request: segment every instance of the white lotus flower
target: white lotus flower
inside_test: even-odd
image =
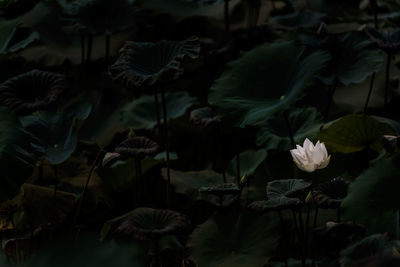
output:
[[[317,169],[321,169],[326,167],[329,163],[331,157],[328,153],[326,148],[324,144],[319,141],[314,145],[310,140],[306,138],[302,146],[296,145],[296,149],[291,149],[290,152],[292,156],[293,160],[297,166],[299,168],[304,171],[308,172],[312,172]]]

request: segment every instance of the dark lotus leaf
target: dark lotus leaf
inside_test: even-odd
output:
[[[268,182],[267,187],[267,198],[269,199],[280,198],[284,196],[290,198],[297,198],[301,197],[304,193],[311,185],[311,183],[303,180],[301,179],[283,179],[281,180],[275,180],[271,182]]]
[[[326,64],[330,57],[328,53],[321,51],[317,51],[310,54],[305,53],[305,47],[297,45],[293,42],[280,42],[278,43],[267,43],[259,46],[245,53],[237,60],[230,62],[222,75],[213,84],[209,98],[209,103],[216,108],[217,112],[234,121],[237,126],[244,127],[247,125],[255,126],[261,124],[268,117],[278,112],[286,109],[303,97],[307,88],[313,81],[316,75]]]
[[[267,118],[260,126],[260,129],[258,130],[256,139],[257,145],[262,146],[266,149],[279,149],[283,151],[288,151],[291,147],[291,142],[286,120],[285,115],[281,113],[277,113],[275,116]],[[303,108],[290,109],[287,116],[295,143],[302,143],[307,138],[313,138],[319,132],[320,128],[323,124],[323,118],[319,112],[313,107],[303,107]]]
[[[79,0],[62,4],[65,13],[70,17],[65,19],[72,22],[72,28],[87,31],[93,34],[110,34],[127,29],[133,25],[137,16],[141,17],[142,10],[134,5],[134,0]]]
[[[116,230],[117,233],[121,233],[129,236],[134,239],[143,240],[154,240],[166,235],[173,235],[185,233],[189,230],[191,223],[189,219],[186,215],[170,210],[164,210],[149,208],[136,208]]]
[[[346,248],[350,244],[363,238],[366,232],[366,228],[362,225],[351,222],[347,222],[343,223],[334,223],[334,225],[329,227],[321,227],[313,229],[313,234],[315,241],[317,245],[317,249],[320,248],[326,247],[323,252],[328,254],[323,256],[325,256],[333,258],[337,258],[342,250]]]
[[[291,28],[306,28],[314,26],[319,24],[326,15],[322,13],[314,12],[312,12],[308,10],[300,10],[287,15],[276,16],[271,19],[271,23],[272,22],[276,23],[284,27]]]
[[[197,37],[192,37],[182,41],[169,41],[163,40],[157,43],[141,42],[134,42],[128,41],[120,51],[120,55],[116,62],[108,68],[113,79],[123,84],[128,87],[138,87],[144,84],[150,85],[160,80],[174,78],[182,72],[181,61],[185,56],[192,58],[198,58],[200,49],[199,41]]]
[[[114,152],[126,157],[134,157],[142,159],[143,158],[147,156],[154,156],[158,152],[159,148],[158,144],[155,142],[145,137],[133,137],[126,140],[121,143],[115,148]]]
[[[400,136],[384,135],[381,139],[382,145],[384,148],[388,153],[392,153],[399,149],[400,147],[400,140],[399,142]]]
[[[395,134],[393,126],[388,123],[381,122],[372,117],[361,114],[351,114],[342,117],[325,125],[316,138],[322,142],[324,142],[328,150],[332,152],[349,153],[357,152],[369,147],[378,152],[382,149],[380,142],[381,135],[391,135]]]
[[[374,28],[375,27],[368,26],[365,30],[366,33],[370,38],[373,42],[377,43],[379,47],[387,53],[392,54],[397,52],[400,48],[400,30],[393,31],[389,32],[381,31]]]
[[[302,36],[302,42],[307,45],[311,46],[315,49],[325,50],[331,54],[331,60],[317,77],[325,83],[325,84],[332,85],[336,80],[345,85],[361,83],[371,74],[380,70],[383,62],[383,58],[382,54],[364,34],[355,31],[338,34],[330,35],[324,37],[318,36]]]
[[[22,22],[18,19],[10,20],[6,20],[0,19],[0,54],[6,54],[10,52],[15,52],[26,47],[33,42],[40,38],[38,33],[27,28],[23,28],[19,26]]]
[[[396,240],[390,240],[387,235],[377,234],[369,236],[358,242],[350,246],[346,249],[343,252],[341,260],[341,267],[346,267],[378,266],[392,267],[399,266],[400,261],[399,252],[400,246],[400,242]]]
[[[0,85],[0,104],[9,108],[14,111],[18,115],[28,115],[36,111],[50,108],[59,100],[60,96],[68,87],[66,76],[50,72],[34,70],[29,72],[16,76],[6,81]]]
[[[240,193],[241,191],[237,185],[233,183],[226,183],[220,185],[208,187],[201,187],[199,190],[200,193],[206,194],[210,194],[215,195],[220,197],[224,195],[236,195]]]
[[[300,207],[303,203],[300,199],[296,198],[291,198],[284,196],[280,196],[282,197],[278,197],[266,200],[252,202],[248,207],[250,209],[260,213],[265,213],[271,211],[280,211],[286,209],[296,209]]]
[[[339,208],[343,200],[347,195],[348,188],[350,183],[347,181],[339,177],[327,182],[317,185],[312,191],[313,198],[318,207],[326,209],[334,209]]]
[[[216,115],[210,107],[202,107],[204,108],[199,108],[191,111],[190,116],[190,121],[197,125],[202,125],[200,126],[206,127],[213,124],[217,124],[221,122],[221,121]]]

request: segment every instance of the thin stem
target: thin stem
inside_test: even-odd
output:
[[[83,32],[81,30],[80,34],[81,50],[81,64],[84,64],[85,60],[85,36]]]
[[[385,77],[385,89],[384,106],[384,110],[385,114],[387,112],[388,94],[389,90],[390,74],[391,56],[391,55],[389,52],[387,55],[387,61]]]
[[[309,230],[310,212],[310,205],[307,204],[307,208],[306,223],[305,227],[304,242],[304,256],[305,260],[307,258],[308,250],[308,240]]]
[[[398,208],[396,211],[396,217],[395,215],[396,221],[396,239],[399,240],[400,238],[400,224],[399,226],[400,220],[400,211]]]
[[[43,163],[42,161],[38,167],[38,179],[39,181],[42,180],[43,176]]]
[[[158,92],[157,88],[155,86],[154,90],[155,90],[154,94],[155,108],[157,122],[157,126],[160,127],[161,123],[159,107]]]
[[[377,8],[374,8],[374,23],[375,29],[379,30],[378,29],[379,26],[378,25],[378,13]]]
[[[299,221],[301,232],[301,244],[302,242],[304,246],[305,234],[303,220],[302,216],[302,212],[303,211],[299,210]],[[305,254],[305,250],[303,246],[302,251],[302,267],[305,267],[305,261],[306,263]]]
[[[109,61],[110,51],[110,42],[111,36],[110,34],[106,34],[105,37],[105,61],[107,65]]]
[[[239,184],[241,179],[240,163],[240,155],[241,154],[237,153],[236,158],[236,163],[237,179],[237,184]]]
[[[141,201],[141,160],[136,158],[135,159],[135,170],[136,174],[135,181],[135,187],[136,203],[136,207],[138,207],[142,204],[140,203]]]
[[[57,194],[59,179],[58,181],[58,174],[57,165],[55,165],[53,166],[54,174],[55,185],[54,190],[54,198],[56,198],[56,194]]]
[[[295,233],[297,236],[299,241],[301,239],[300,235],[300,231],[297,223],[297,217],[295,212],[292,208],[291,212],[292,211],[293,218],[295,229]]]
[[[164,128],[164,133],[166,154],[167,168],[167,200],[166,202],[167,208],[170,207],[170,163],[169,150],[168,131],[167,112],[165,96],[165,91],[163,87],[162,87],[161,91],[162,103],[163,110]]]
[[[370,85],[366,101],[364,108],[364,114],[368,113],[367,112],[368,105],[372,92],[374,86],[375,76],[376,78],[376,73],[374,72],[371,76]]]
[[[338,207],[337,210],[337,223],[340,223],[341,219],[341,214],[340,207]]]
[[[228,33],[230,30],[230,25],[229,8],[229,1],[231,0],[224,0],[224,13],[225,25],[225,29]]]
[[[335,78],[334,82],[331,88],[329,97],[325,112],[324,120],[327,121],[327,120],[329,113],[330,107],[332,103],[334,94],[335,94],[336,89],[338,85],[338,78]]]
[[[85,185],[81,196],[79,201],[78,206],[72,226],[74,228],[76,224],[81,211],[85,195],[86,195],[88,186],[89,184],[92,173],[97,163],[100,159],[102,154],[103,154],[103,150],[100,150],[97,155],[95,160],[92,165],[89,172],[87,180]]]
[[[288,247],[289,241],[286,234],[286,229],[284,221],[282,215],[280,211],[278,211],[278,213],[281,225],[281,229],[282,237],[285,243],[284,252],[285,263],[285,267],[289,266],[288,265]]]
[[[88,39],[87,46],[87,54],[86,63],[90,63],[91,59],[92,50],[93,42],[93,36],[90,34],[88,34],[87,39]]]
[[[318,208],[316,205],[314,216],[314,227],[318,226],[317,225],[318,212]]]
[[[288,115],[288,111],[285,111],[283,114],[285,121],[286,125],[289,135],[291,143],[291,147],[294,148],[295,148],[295,143],[293,133],[289,120]]]

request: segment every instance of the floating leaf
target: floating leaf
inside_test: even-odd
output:
[[[120,55],[116,62],[110,66],[109,71],[111,73],[113,80],[116,80],[128,87],[138,87],[143,84],[150,85],[155,83],[164,79],[170,80],[180,74],[182,70],[180,63],[184,57],[197,58],[199,55],[200,47],[199,42],[197,37],[192,37],[183,41],[168,41],[164,40],[156,43],[138,42],[126,42],[124,46],[120,51]]]
[[[29,136],[23,130],[21,125],[16,117],[10,112],[12,111],[0,106],[0,168],[2,171],[0,182],[0,201],[3,201],[15,196],[18,192],[20,187],[31,174],[35,163],[35,155],[31,154],[30,142],[31,140]]]
[[[262,146],[266,149],[279,149],[283,151],[288,151],[291,147],[291,141],[287,123],[284,114],[277,113],[274,117],[265,120],[260,126],[260,128],[257,133],[257,145]],[[287,116],[288,120],[295,144],[300,144],[307,138],[311,139],[319,132],[320,128],[323,124],[323,119],[320,113],[313,107],[305,107],[301,108],[290,110]]]
[[[400,208],[400,198],[397,190],[400,186],[400,178],[399,155],[393,156],[376,162],[375,164],[365,171],[350,185],[348,194],[342,204],[342,209],[346,218],[355,221],[360,222],[369,227],[370,230],[387,231],[393,227],[392,223],[393,217],[389,218],[391,212]]]
[[[370,116],[358,114],[354,114],[350,115],[347,115],[324,126],[321,132],[317,135],[317,139],[326,144],[328,150],[332,152],[351,153],[362,150],[369,147],[377,151],[381,151],[380,139],[382,135],[393,135],[394,131],[388,124],[380,122]]]
[[[263,266],[274,253],[277,246],[278,246],[280,237],[278,227],[278,218],[266,215],[260,216],[256,214],[248,213],[242,213],[238,215],[226,214],[216,214],[204,223],[198,226],[191,235],[188,243],[190,258],[194,260],[199,266],[222,267],[250,266],[259,267]]]
[[[32,145],[38,153],[42,153],[47,160],[53,164],[58,164],[68,159],[75,149],[78,141],[78,131],[80,127],[79,121],[86,119],[90,113],[91,109],[90,104],[82,102],[84,103],[77,103],[70,106],[63,111],[45,111],[32,115],[20,117],[20,120],[24,128],[31,136],[33,140]]]
[[[257,150],[248,150],[243,152],[239,154],[240,164],[240,177],[241,177],[245,175],[251,175],[263,161],[264,161],[267,156],[267,151],[264,149],[261,149]],[[226,172],[232,176],[236,176],[237,174],[237,165],[236,157],[234,157],[229,164]]]
[[[121,156],[139,158],[137,159],[142,159],[147,156],[151,157],[152,156],[156,155],[156,154],[159,149],[159,147],[157,143],[145,137],[139,136],[135,136],[133,137],[128,139],[119,144],[115,149],[114,152],[120,154]]]
[[[281,43],[266,44],[259,46],[248,52],[244,53],[242,57],[235,61],[229,63],[228,67],[218,80],[214,81],[209,99],[210,104],[216,108],[218,112],[231,119],[242,128],[248,125],[259,125],[268,117],[279,111],[284,110],[303,96],[307,87],[311,84],[318,71],[324,67],[329,58],[327,53],[320,51],[315,52],[308,55],[304,53],[304,47],[299,47],[293,42],[279,42]]]
[[[145,95],[127,105],[122,109],[122,121],[126,127],[132,127],[136,130],[137,129],[150,129],[154,128],[157,124],[157,118],[154,100],[154,97]],[[185,114],[186,110],[195,102],[195,98],[191,97],[185,92],[167,92],[165,95],[167,114],[167,120],[173,119],[181,116]],[[159,104],[159,110],[163,110],[160,102]]]

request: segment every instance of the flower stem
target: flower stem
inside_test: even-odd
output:
[[[93,36],[90,34],[88,34],[87,39],[88,37],[87,48],[86,62],[87,64],[90,63],[91,59],[92,52],[93,40]]]
[[[161,89],[161,94],[163,111],[164,129],[164,133],[166,154],[167,172],[167,181],[166,204],[167,208],[170,207],[170,161],[169,150],[168,131],[167,112],[165,96],[165,90],[163,86]]]
[[[388,95],[389,90],[390,74],[391,57],[391,53],[387,53],[387,61],[385,77],[385,88],[384,105],[384,112],[386,115],[387,111]]]
[[[318,226],[317,225],[318,212],[318,208],[316,205],[314,216],[314,227]]]
[[[330,107],[333,101],[333,97],[334,95],[339,82],[338,78],[336,76],[333,83],[333,85],[331,87],[330,94],[329,92],[329,97],[325,112],[324,121],[327,121],[329,113]]]
[[[239,184],[241,179],[240,164],[240,155],[241,154],[237,153],[236,158],[237,178],[237,184]]]
[[[366,101],[364,108],[364,114],[368,113],[367,112],[368,105],[371,95],[374,85],[375,77],[376,77],[376,73],[374,72],[371,76],[370,85]]]
[[[137,158],[135,158],[135,169],[136,175],[135,180],[136,180],[135,185],[136,205],[134,206],[139,207],[141,204],[141,166],[141,160]]]
[[[281,230],[282,238],[284,242],[284,251],[285,267],[289,266],[288,265],[288,246],[289,242],[288,238],[286,234],[286,229],[284,221],[282,216],[281,211],[278,211],[278,213],[281,225]]]
[[[158,92],[157,87],[154,87],[154,96],[155,106],[155,110],[157,122],[157,126],[160,127],[161,123],[159,107]]]
[[[295,233],[297,236],[299,241],[300,240],[301,240],[299,228],[297,222],[297,217],[295,212],[292,208],[291,212],[292,211],[294,225],[295,227]]]
[[[105,63],[108,64],[110,55],[110,47],[111,35],[107,33],[106,35],[105,33]]]
[[[54,174],[55,185],[54,188],[54,198],[56,198],[56,194],[57,194],[59,179],[58,181],[58,172],[57,165],[55,165],[53,166]]]
[[[230,23],[229,6],[229,1],[231,0],[224,0],[224,12],[225,28],[226,32],[229,32],[230,30]]]
[[[341,219],[341,216],[340,205],[337,209],[337,223],[340,223]]]
[[[81,31],[80,30],[80,34],[81,50],[81,64],[83,65],[85,61],[85,34]]]
[[[104,150],[100,150],[97,155],[95,161],[93,162],[89,172],[87,180],[85,185],[81,196],[79,200],[78,206],[73,222],[72,226],[73,228],[75,227],[81,211],[85,195],[86,195],[88,186],[89,184],[92,173],[96,165],[100,159],[103,154]]]

